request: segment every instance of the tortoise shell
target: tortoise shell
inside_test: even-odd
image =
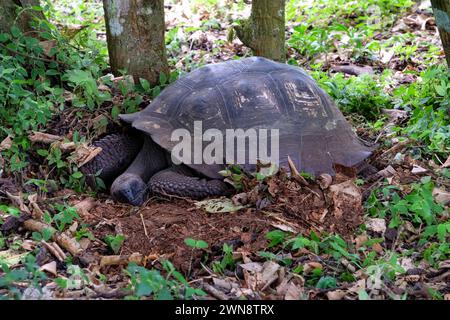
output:
[[[129,123],[137,129],[151,136],[153,140],[169,152],[178,142],[171,141],[172,130],[184,128],[193,133],[194,120],[203,120],[203,129],[216,128],[223,132],[227,129],[240,128],[245,130],[251,128],[279,129],[279,146],[280,166],[286,166],[288,155],[299,170],[314,174],[327,173],[334,175],[334,164],[350,167],[357,165],[371,154],[371,149],[363,145],[358,139],[340,111],[331,99],[304,70],[298,67],[275,62],[261,57],[252,57],[207,65],[195,70],[180,78],[168,87],[149,105],[143,110],[137,113],[120,115],[121,119]],[[225,165],[186,164],[200,173],[211,178],[220,178],[219,172]]]

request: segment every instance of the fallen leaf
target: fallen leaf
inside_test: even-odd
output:
[[[263,269],[263,268],[260,263],[254,262],[248,262],[250,263],[240,264],[238,265],[243,269],[251,272],[260,273]]]
[[[50,262],[41,266],[39,270],[42,271],[46,271],[54,275],[55,276],[57,276],[57,266],[56,261],[51,261],[53,262]]]
[[[383,234],[386,230],[386,223],[384,219],[378,218],[368,218],[366,221],[366,229],[377,233],[381,233]]]
[[[284,299],[287,300],[299,300],[302,296],[304,292],[304,290],[302,286],[296,285],[294,283],[290,282],[286,291],[286,293]]]
[[[56,40],[45,40],[47,41],[43,41],[39,42],[39,44],[43,49],[44,54],[49,57],[50,57],[50,53],[51,49],[55,47],[56,45]]]
[[[27,254],[28,256],[28,252],[21,253],[17,253],[16,251],[9,249],[4,251],[0,251],[0,263],[3,263],[10,267],[17,265]]]
[[[280,269],[280,265],[272,261],[266,261],[263,266],[263,270],[261,272],[261,278],[260,276],[261,281],[259,285],[260,289],[263,290],[270,286],[274,281],[278,279],[278,270]]]
[[[450,156],[449,156],[442,166],[442,168],[446,168],[450,167]]]
[[[320,175],[319,175],[317,179],[316,179],[319,185],[322,190],[326,189],[330,186],[332,182],[332,178],[331,175],[325,173]]]
[[[308,274],[315,269],[323,269],[323,265],[317,262],[306,262],[308,263],[304,264],[303,269],[304,274]]]
[[[78,145],[69,158],[72,162],[77,164],[78,167],[82,167],[82,166],[90,161],[94,158],[102,151],[101,147],[88,146],[86,143],[81,143],[83,144]]]
[[[393,176],[397,173],[395,169],[390,165],[388,166],[382,170],[379,171],[378,174],[383,177],[385,178],[389,178]]]
[[[434,188],[432,194],[436,202],[440,203],[441,204],[446,205],[450,203],[450,192],[448,192],[439,188]]]
[[[10,135],[8,135],[0,144],[0,151],[2,151],[7,150],[11,148],[13,142]]]
[[[206,212],[213,213],[224,213],[233,212],[237,211],[246,207],[247,206],[237,205],[233,203],[232,199],[226,198],[217,198],[215,199],[211,199],[200,201],[194,203],[196,207],[205,210]]]
[[[416,165],[414,165],[412,171],[411,169],[411,173],[416,174],[424,173],[428,171],[428,170],[420,166]]]
[[[330,291],[326,294],[328,299],[331,300],[342,300],[346,294],[346,292],[342,290],[336,290],[334,291]]]

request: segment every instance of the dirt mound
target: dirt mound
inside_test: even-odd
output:
[[[197,208],[194,202],[180,199],[168,201],[150,201],[147,206],[140,208],[106,202],[100,203],[90,212],[95,218],[92,224],[94,233],[101,240],[107,235],[121,233],[125,235],[125,240],[121,254],[129,254],[138,252],[146,256],[161,257],[168,259],[178,268],[185,272],[190,268],[192,249],[183,242],[187,238],[206,241],[209,245],[208,251],[210,260],[222,254],[223,243],[232,244],[234,250],[255,253],[265,249],[267,245],[265,233],[276,228],[296,234],[307,234],[311,231],[319,232],[337,232],[347,239],[360,223],[362,214],[361,197],[359,190],[351,180],[336,180],[322,191],[316,183],[306,187],[293,180],[287,180],[282,177],[274,177],[246,194],[250,198],[254,198],[256,204],[248,203],[249,207],[235,212],[219,213],[209,213]],[[201,270],[200,264],[203,252],[197,252],[199,256],[193,256],[192,269]]]
[[[126,239],[122,253],[127,254],[138,252],[147,256],[152,255],[169,259],[175,265],[186,273],[190,265],[191,249],[183,242],[187,238],[200,239],[205,241],[210,245],[209,250],[211,255],[220,254],[223,243],[233,244],[233,248],[248,251],[257,251],[263,249],[266,243],[264,236],[266,232],[272,229],[270,219],[261,212],[253,211],[242,211],[233,213],[215,214],[210,214],[195,208],[191,203],[181,200],[170,202],[152,203],[137,211],[128,206],[101,204],[94,209],[92,213],[113,223],[105,223],[95,230],[96,236],[100,238],[119,230],[125,235]],[[196,258],[193,262],[193,268],[201,261]]]

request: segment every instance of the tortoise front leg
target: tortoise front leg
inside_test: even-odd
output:
[[[136,157],[141,148],[143,143],[142,138],[128,134],[111,134],[94,142],[93,145],[97,147],[101,147],[102,151],[94,158],[80,168],[81,172],[86,176],[86,181],[91,187],[95,187],[95,174],[100,171],[99,176],[108,187],[121,173],[123,173]]]
[[[149,191],[146,183],[144,182],[149,180],[151,176],[167,167],[166,155],[162,148],[160,147],[148,137],[145,137],[144,144],[141,150],[127,170],[113,182],[110,192],[113,198],[121,202],[128,203],[138,206],[144,203],[147,197]]]
[[[223,181],[217,179],[209,180],[191,176],[187,171],[179,167],[173,167],[157,173],[149,180],[148,185],[150,192],[154,194],[169,196],[189,197],[190,198],[198,199],[215,196],[229,195],[232,191],[232,187]]]

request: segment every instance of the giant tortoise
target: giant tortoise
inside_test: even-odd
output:
[[[219,163],[190,163],[174,164],[170,155],[175,145],[170,136],[175,129],[183,128],[193,133],[194,121],[202,120],[203,130],[215,128],[223,132],[227,129],[239,128],[245,130],[252,128],[279,129],[279,166],[287,166],[288,155],[299,170],[316,175],[323,173],[335,175],[335,163],[347,167],[354,167],[362,163],[371,153],[372,149],[361,143],[333,101],[304,70],[298,67],[276,62],[260,57],[252,57],[207,65],[197,69],[180,78],[165,89],[153,102],[140,112],[120,115],[120,119],[129,124],[140,134],[133,137],[116,134],[98,140],[95,144],[103,149],[98,156],[81,168],[87,176],[100,172],[100,178],[113,183],[109,191],[116,200],[140,206],[151,193],[197,198],[222,195],[230,191],[230,187],[219,173],[227,165]]]

